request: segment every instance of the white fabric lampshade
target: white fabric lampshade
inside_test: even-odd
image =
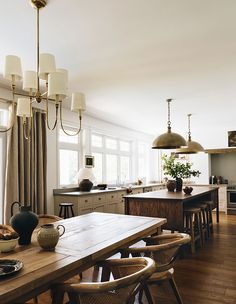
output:
[[[42,53],[44,54],[40,54],[39,63],[39,78],[45,80],[47,80],[48,74],[56,71],[56,66],[55,59],[54,55],[47,53]]]
[[[67,87],[66,89],[67,83],[66,78],[67,78],[65,73],[59,72],[52,72],[54,73],[50,73],[48,77],[48,94],[49,98],[57,99],[56,98],[57,95],[60,100],[65,98],[67,95]]]
[[[10,80],[12,80],[12,76],[16,77],[15,78],[15,80],[21,80],[22,78],[22,72],[21,61],[19,57],[14,55],[7,55],[5,61],[4,78]]]
[[[72,94],[71,111],[77,112],[81,111],[85,111],[86,109],[85,97],[83,93],[77,92]]]
[[[92,168],[81,168],[80,170],[79,168],[78,177],[77,175],[78,181],[78,182],[82,181],[84,179],[88,179],[93,182],[95,181],[95,176],[94,176]]]
[[[27,91],[33,90],[31,91],[35,92],[37,91],[37,73],[34,71],[26,71],[24,72],[23,83],[23,89]]]
[[[28,98],[18,98],[17,107],[17,116],[26,117],[32,117],[31,104],[30,99]]]

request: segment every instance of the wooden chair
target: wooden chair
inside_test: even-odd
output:
[[[103,267],[102,282],[90,282],[73,284],[64,282],[65,283],[58,284],[52,287],[52,304],[63,304],[64,293],[67,292],[71,303],[76,304],[129,304],[134,303],[136,294],[142,287],[146,279],[154,273],[155,269],[155,263],[152,259],[143,257],[141,258],[116,259],[108,260],[98,264]],[[113,276],[114,280],[108,281],[111,273]]]
[[[154,284],[165,281],[169,281],[178,302],[182,304],[182,300],[173,277],[174,269],[173,267],[179,251],[182,245],[189,243],[191,238],[188,234],[180,233],[173,233],[169,234],[163,234],[146,238],[144,240],[147,246],[141,247],[134,247],[132,246],[121,251],[122,256],[128,257],[130,254],[135,257],[143,255],[147,257],[150,257],[155,260],[156,264],[156,270],[154,274],[148,279],[146,284],[143,289],[146,295],[149,304],[153,303],[152,297],[149,290],[148,286]],[[139,296],[142,297],[142,291]]]

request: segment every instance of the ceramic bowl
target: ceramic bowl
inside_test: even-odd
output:
[[[0,240],[0,253],[3,252],[1,253],[8,252],[14,250],[14,249],[18,243],[19,237],[18,238],[7,240]]]
[[[185,187],[183,190],[185,194],[191,194],[191,193],[193,189],[192,187]]]
[[[99,190],[105,190],[107,188],[107,184],[98,184],[97,187]]]

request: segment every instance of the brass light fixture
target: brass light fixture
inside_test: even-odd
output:
[[[171,132],[170,110],[170,102],[173,100],[171,99],[167,99],[168,107],[168,123],[167,121],[168,127],[167,132],[159,136],[154,140],[152,148],[155,149],[174,149],[179,148],[182,146],[186,146],[187,144],[184,138],[180,135],[176,133]]]
[[[190,118],[192,115],[193,114],[188,114],[188,138],[187,145],[186,147],[182,147],[176,150],[175,154],[194,154],[199,152],[203,152],[204,150],[204,148],[198,142],[194,141],[193,142],[191,138],[190,123]]]
[[[31,0],[31,4],[37,10],[36,19],[36,71],[25,71],[23,79],[23,92],[16,92],[16,82],[22,79],[22,71],[20,58],[14,55],[10,55],[6,56],[4,76],[6,79],[11,81],[12,95],[12,99],[11,101],[1,98],[3,101],[10,102],[10,113],[9,126],[5,129],[0,130],[0,132],[6,132],[12,128],[14,123],[16,96],[20,97],[17,101],[17,108],[16,115],[22,117],[24,130],[24,135],[26,139],[29,139],[31,134],[32,116],[33,115],[32,104],[34,102],[40,103],[44,101],[46,105],[46,120],[48,129],[54,130],[58,121],[58,116],[60,116],[60,125],[65,134],[72,136],[79,134],[81,127],[82,113],[86,108],[84,95],[82,93],[78,92],[72,94],[71,111],[78,113],[79,119],[79,129],[73,134],[67,133],[63,125],[62,108],[62,102],[68,95],[68,72],[63,69],[57,69],[54,56],[51,54],[40,54],[39,37],[39,11],[47,5],[47,0]],[[55,120],[53,124],[50,128],[48,114],[49,114],[48,105],[49,101],[55,103]],[[46,89],[43,93],[40,89],[40,79],[44,80]]]

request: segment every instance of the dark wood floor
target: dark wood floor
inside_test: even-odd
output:
[[[214,225],[214,235],[211,240],[207,241],[204,248],[198,250],[194,255],[189,254],[183,259],[181,259],[176,262],[175,273],[175,278],[184,302],[187,304],[222,304],[236,304],[236,216],[228,216],[220,213],[220,223]],[[176,301],[169,286],[166,282],[160,286],[156,286],[152,289],[152,293],[154,296],[155,303],[168,304],[174,304]],[[47,294],[39,297],[39,304],[49,304],[50,302]],[[92,274],[91,270],[85,273],[84,278],[89,279]],[[144,304],[146,303],[144,299]]]

